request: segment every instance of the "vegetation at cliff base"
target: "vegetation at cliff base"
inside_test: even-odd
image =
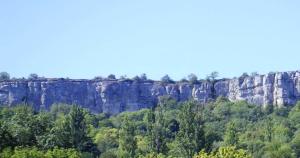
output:
[[[20,105],[13,107],[0,106],[0,158],[57,158],[61,157],[84,158],[94,157],[105,158],[251,158],[293,158],[300,157],[300,102],[293,106],[278,108],[271,106],[263,107],[249,104],[243,101],[231,102],[224,98],[219,98],[214,102],[203,105],[193,101],[179,103],[167,97],[162,97],[157,106],[150,109],[144,109],[134,112],[126,112],[113,116],[104,113],[92,114],[88,110],[73,105],[57,104],[52,106],[50,111],[35,111],[28,105]]]

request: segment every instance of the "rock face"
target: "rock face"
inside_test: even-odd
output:
[[[103,112],[112,114],[116,114],[125,111],[134,111],[143,108],[153,107],[158,101],[160,96],[169,96],[178,101],[185,101],[191,99],[204,103],[211,101],[220,96],[227,97],[230,101],[245,100],[248,102],[259,105],[267,105],[272,104],[278,106],[291,105],[296,103],[300,98],[300,71],[289,72],[271,73],[264,75],[260,75],[249,77],[243,77],[232,79],[227,79],[219,80],[213,83],[204,81],[197,84],[181,83],[165,84],[155,81],[143,81],[119,80],[81,80],[59,79],[18,80],[0,81],[0,105],[7,106],[12,106],[24,103],[32,104],[36,110],[42,109],[49,109],[52,104],[59,103],[76,104],[89,109],[95,113]]]

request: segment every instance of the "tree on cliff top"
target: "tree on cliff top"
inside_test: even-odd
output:
[[[115,80],[116,78],[117,77],[113,74],[111,74],[106,77],[111,80]]]
[[[9,73],[5,72],[1,72],[0,75],[0,81],[5,80],[9,80],[10,78],[10,77]]]
[[[174,83],[174,81],[169,77],[170,76],[166,74],[166,75],[161,78],[161,82],[164,83]]]
[[[34,79],[38,79],[39,78],[37,74],[33,73],[31,73],[28,77],[28,79],[33,80]]]
[[[191,84],[195,84],[198,83],[198,77],[194,74],[192,73],[188,75],[188,79]]]
[[[216,71],[214,71],[208,75],[206,79],[210,81],[215,81],[216,79],[219,75],[220,74]]]

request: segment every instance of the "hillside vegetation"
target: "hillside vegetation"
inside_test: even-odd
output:
[[[81,157],[120,158],[199,158],[243,158],[247,157],[264,158],[287,158],[300,157],[300,102],[293,107],[275,108],[271,105],[264,108],[244,102],[231,102],[224,98],[219,98],[214,102],[202,105],[192,101],[177,103],[172,99],[164,97],[154,109],[144,109],[134,112],[127,112],[114,116],[110,116],[106,114],[93,114],[86,110],[74,105],[57,104],[52,106],[50,111],[34,111],[29,105],[21,105],[11,108],[2,106],[0,110],[0,158],[36,158]]]

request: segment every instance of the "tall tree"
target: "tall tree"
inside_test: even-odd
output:
[[[180,126],[179,124],[180,129],[176,137],[176,138],[180,145],[179,147],[183,152],[184,156],[188,158],[192,158],[194,154],[199,152],[205,145],[205,140],[203,128],[203,121],[201,117],[201,113],[197,112],[197,110],[195,102],[188,102],[184,104],[179,116],[179,120]]]
[[[154,136],[155,140],[154,142],[155,148],[154,148],[156,153],[165,153],[167,149],[166,142],[167,140],[166,135],[167,133],[165,125],[166,122],[164,116],[164,108],[163,106],[159,106],[156,108],[155,121],[153,131]]]
[[[135,138],[135,127],[133,123],[129,121],[128,117],[125,117],[120,130],[119,133],[119,156],[122,158],[126,158],[131,157],[129,158],[134,158],[136,154],[136,152],[135,152],[137,148],[137,142]]]
[[[69,122],[70,134],[71,141],[74,146],[74,147],[78,147],[80,149],[83,142],[84,141],[81,141],[86,139],[87,132],[86,129],[86,125],[84,119],[84,114],[81,108],[74,106],[71,111],[67,120]]]
[[[95,145],[90,137],[88,137],[87,125],[85,119],[85,113],[83,109],[77,106],[73,106],[73,107],[68,117],[67,118],[68,125],[70,130],[70,139],[72,144],[74,148],[78,149],[80,151],[86,152],[90,152],[96,155],[100,154]]]
[[[165,116],[166,104],[161,103],[154,109],[149,110],[145,117],[147,131],[146,133],[148,142],[148,146],[149,152],[152,152],[156,154],[163,153],[164,155],[167,151],[167,130]]]
[[[42,137],[39,144],[44,148],[47,149],[57,147],[55,146],[66,148],[74,148],[78,150],[78,151],[87,152],[93,153],[95,157],[96,156],[100,153],[99,152],[96,146],[88,135],[87,126],[85,119],[85,114],[83,109],[77,106],[73,106],[70,112],[67,116],[64,116],[57,120],[54,127],[53,127],[47,135]]]
[[[265,139],[269,142],[271,142],[273,137],[273,126],[274,126],[272,121],[270,117],[267,117],[265,121],[264,129],[265,135]]]
[[[197,112],[195,116],[194,124],[195,136],[195,151],[197,152],[204,148],[205,146],[206,140],[205,140],[204,123],[202,116],[204,116],[201,113]]]
[[[146,136],[147,136],[146,138],[148,142],[148,150],[150,151],[154,151],[155,147],[155,139],[154,130],[155,118],[155,114],[153,109],[149,109],[151,110],[148,110],[145,116],[144,120],[146,123]]]

